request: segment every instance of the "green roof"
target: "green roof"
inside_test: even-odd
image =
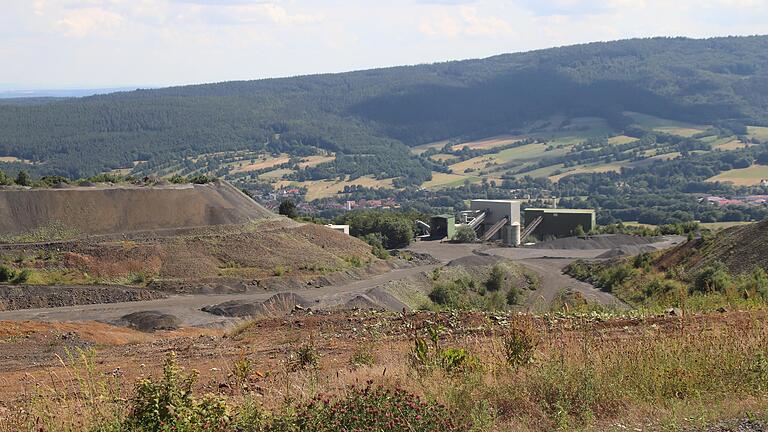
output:
[[[576,214],[588,214],[595,213],[595,209],[578,209],[556,208],[527,208],[523,211],[534,211],[548,213],[560,213],[569,214],[567,213]]]
[[[442,215],[436,215],[431,217],[434,218],[440,218],[447,219],[454,218],[456,217],[452,214],[440,214]]]

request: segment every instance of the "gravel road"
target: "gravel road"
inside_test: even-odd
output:
[[[545,310],[553,298],[564,289],[580,292],[586,299],[608,305],[622,306],[621,302],[608,293],[595,289],[592,285],[578,281],[562,273],[562,269],[576,258],[594,258],[607,251],[606,249],[578,250],[520,248],[494,248],[477,244],[453,244],[434,242],[418,242],[411,246],[410,250],[431,254],[443,264],[459,258],[476,254],[495,255],[516,261],[539,274],[542,282],[539,290],[528,299],[527,306],[534,311]],[[176,316],[182,326],[213,326],[230,324],[237,319],[217,316],[201,311],[202,307],[234,300],[263,301],[274,295],[274,290],[244,294],[198,295],[171,296],[165,299],[131,302],[32,309],[0,312],[0,320],[29,320],[53,322],[66,321],[95,321],[112,322],[130,313],[150,310]],[[383,284],[415,276],[432,270],[438,265],[430,264],[392,271],[363,280],[334,286],[314,287],[292,291],[315,304],[320,308],[342,304],[356,295]],[[671,236],[653,245],[659,249],[669,247],[680,241],[681,237]]]

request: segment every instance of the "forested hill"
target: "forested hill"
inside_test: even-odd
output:
[[[473,60],[315,76],[211,84],[129,92],[65,100],[45,100],[32,104],[0,104],[0,157],[13,157],[39,163],[32,166],[41,174],[58,174],[77,177],[117,168],[132,167],[138,160],[137,172],[147,172],[184,157],[229,150],[260,149],[297,155],[311,155],[319,148],[336,153],[336,159],[320,167],[328,175],[403,177],[416,184],[431,176],[431,161],[412,155],[407,147],[450,138],[482,137],[511,132],[532,122],[554,115],[604,117],[615,129],[627,128],[631,122],[622,112],[635,111],[671,119],[702,123],[768,125],[768,36],[697,40],[679,38],[633,40],[573,46]]]

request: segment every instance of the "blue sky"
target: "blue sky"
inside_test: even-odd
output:
[[[768,0],[346,0],[4,0],[0,20],[0,88],[51,88],[135,86],[159,86],[343,71],[376,67],[470,58],[593,41],[655,36],[680,36],[701,37],[768,33]]]

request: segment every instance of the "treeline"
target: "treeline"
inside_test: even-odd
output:
[[[712,124],[742,133],[745,124],[767,124],[768,60],[761,54],[768,50],[768,37],[701,39],[664,38],[598,43],[492,57],[487,59],[292,78],[235,82],[129,92],[63,100],[40,100],[30,104],[0,104],[0,156],[12,156],[36,162],[41,175],[61,175],[76,179],[119,168],[130,168],[138,160],[134,174],[143,175],[201,154],[265,148],[296,155],[307,154],[309,146],[338,154],[338,160],[296,174],[296,179],[372,176],[397,177],[397,185],[415,184],[429,178],[431,170],[445,169],[409,153],[408,146],[448,139],[463,139],[509,133],[531,123],[558,114],[572,117],[593,115],[603,117],[618,131],[630,127],[622,113],[626,109],[666,118]]]

